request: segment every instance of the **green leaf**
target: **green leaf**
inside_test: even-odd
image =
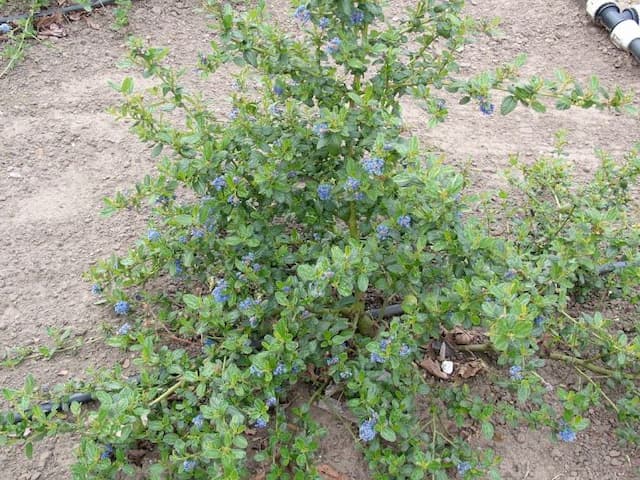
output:
[[[481,430],[483,435],[487,440],[491,440],[493,438],[494,434],[494,427],[491,422],[482,422],[481,426]]]
[[[196,310],[200,307],[201,303],[201,298],[192,294],[185,294],[183,297],[183,301],[187,307],[188,307],[193,310]]]
[[[193,216],[189,215],[175,215],[177,216],[173,217],[174,221],[180,225],[184,226],[188,226],[193,225],[194,221],[194,220]]]
[[[367,275],[365,274],[361,274],[358,276],[357,283],[358,289],[362,292],[366,292],[368,288],[369,284],[369,280]]]
[[[306,281],[312,281],[315,277],[315,270],[313,266],[303,264],[298,266],[297,273],[301,280]]]
[[[390,442],[395,442],[396,440],[396,435],[394,431],[390,428],[387,426],[385,426],[380,430],[380,434],[382,438]]]
[[[123,81],[121,85],[120,90],[123,94],[130,94],[133,90],[133,79],[130,77],[126,77]]]
[[[33,455],[33,446],[32,442],[27,442],[25,445],[25,454],[28,459],[31,459]]]
[[[508,95],[510,96],[505,97],[502,102],[500,111],[502,115],[506,115],[513,111],[516,107],[518,102],[516,97],[512,95]]]

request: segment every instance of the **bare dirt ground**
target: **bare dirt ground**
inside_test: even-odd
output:
[[[1,386],[18,387],[30,373],[44,386],[87,375],[91,368],[109,367],[114,361],[128,363],[124,355],[90,339],[100,338],[102,325],[117,326],[117,320],[108,309],[94,306],[89,286],[80,276],[95,260],[125,249],[144,229],[144,219],[125,213],[106,220],[99,217],[102,197],[131,186],[154,166],[148,150],[105,110],[118,102],[118,96],[107,84],[125,76],[114,65],[125,53],[125,34],[109,29],[114,17],[109,9],[102,9],[87,19],[65,25],[67,37],[32,43],[26,60],[0,82],[0,352],[16,347],[47,343],[46,327],[69,328],[86,341],[79,350],[58,355],[49,361],[29,360],[14,368],[0,368]],[[585,182],[599,163],[593,149],[602,148],[619,157],[638,140],[638,119],[603,112],[574,110],[540,115],[518,110],[508,117],[480,115],[476,107],[452,105],[449,121],[434,130],[426,130],[418,105],[406,104],[408,129],[420,136],[424,144],[443,151],[454,165],[470,165],[473,180],[483,187],[502,187],[500,170],[507,166],[509,154],[519,152],[527,160],[551,149],[554,132],[560,128],[568,129],[568,150]],[[521,51],[530,56],[524,73],[550,76],[557,67],[565,68],[581,80],[597,74],[605,86],[619,85],[637,92],[640,88],[640,65],[610,44],[605,31],[589,23],[582,0],[491,0],[469,2],[468,13],[475,16],[500,16],[505,37],[471,45],[462,53],[462,74],[471,74],[514,58]],[[640,479],[640,452],[618,446],[613,432],[614,419],[604,411],[592,410],[590,428],[573,444],[557,443],[548,431],[513,431],[498,424],[496,440],[489,444],[503,459],[501,473],[506,480],[552,480]],[[151,44],[172,47],[171,61],[176,65],[192,66],[198,52],[205,50],[210,34],[205,17],[197,12],[199,0],[143,0],[135,2],[128,31],[147,39]],[[18,447],[0,449],[1,478],[31,480],[69,478],[76,438],[62,435],[36,445],[33,461],[27,459]],[[348,428],[321,411],[317,415],[329,430],[320,459],[354,480],[369,478]],[[231,82],[220,78],[200,85],[209,94],[220,98],[219,108],[224,109]],[[544,377],[555,386],[575,382],[572,372],[553,365]],[[282,22],[291,22],[286,1],[268,2]],[[390,1],[390,14],[400,16],[410,0]],[[8,2],[7,11],[16,11],[16,3]]]

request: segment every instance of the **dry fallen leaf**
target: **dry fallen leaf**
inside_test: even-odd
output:
[[[434,376],[441,379],[448,380],[449,376],[444,373],[441,369],[438,363],[434,361],[434,360],[427,356],[423,360],[419,365],[423,368],[429,373]]]
[[[472,333],[460,327],[455,327],[451,332],[452,339],[455,344],[460,345],[468,345],[472,343],[474,338]]]
[[[458,367],[457,374],[458,375],[463,378],[471,378],[484,371],[485,367],[484,363],[480,360],[474,360],[462,364]]]
[[[332,467],[326,464],[323,464],[317,467],[319,473],[324,480],[349,480],[347,476],[338,472]]]

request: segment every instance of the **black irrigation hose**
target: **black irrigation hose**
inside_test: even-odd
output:
[[[64,7],[52,8],[36,12],[32,15],[28,13],[24,14],[20,14],[4,17],[0,17],[0,24],[5,23],[14,23],[17,21],[27,19],[31,17],[36,18],[51,16],[58,13],[65,14],[82,10],[86,10],[84,6],[75,4]],[[91,9],[107,6],[116,3],[116,0],[92,0],[90,5]]]
[[[606,0],[588,0],[586,4],[586,9],[588,14],[596,25],[600,25],[606,29],[609,34],[610,39],[617,47],[630,53],[640,63],[640,5],[635,5],[629,8],[623,9],[614,2]]]
[[[50,401],[44,402],[39,405],[44,414],[48,414],[52,412],[65,411],[69,410],[71,403],[76,402],[82,404],[94,401],[95,397],[93,393],[74,393],[65,400],[57,402]],[[627,268],[636,267],[640,267],[640,261],[631,262],[625,261],[617,261],[599,267],[597,271],[599,275],[605,275]],[[401,315],[403,311],[401,303],[387,306],[383,309],[373,309],[368,311],[369,315],[374,318],[386,318]],[[24,418],[19,413],[11,412],[2,412],[0,415],[0,425],[15,424],[20,422]],[[140,380],[140,375],[134,375],[128,379],[138,384]]]

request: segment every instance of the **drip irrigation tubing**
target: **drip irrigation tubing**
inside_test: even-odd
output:
[[[7,23],[14,23],[18,21],[30,18],[38,18],[50,16],[60,13],[61,14],[68,14],[76,11],[87,10],[86,6],[75,4],[63,7],[51,8],[32,13],[17,14],[5,17],[0,17],[0,24]],[[89,6],[91,9],[103,7],[116,3],[116,0],[92,0]]]
[[[606,0],[588,0],[586,4],[586,9],[588,14],[594,23],[605,28],[609,34],[610,40],[619,48],[631,54],[636,61],[640,62],[640,3],[625,9],[621,8],[617,3]]]
[[[58,401],[48,401],[38,404],[44,414],[50,414],[51,412],[68,411],[73,402],[84,404],[92,402],[96,400],[94,393],[81,392],[71,394],[68,398]],[[603,265],[597,269],[598,274],[603,276],[627,268],[640,267],[640,261],[618,261]],[[404,313],[401,304],[394,304],[383,308],[373,309],[366,311],[372,318],[377,319],[398,316]],[[24,419],[21,414],[9,411],[10,412],[0,412],[0,425],[5,424],[15,424],[20,422]],[[128,378],[130,382],[136,383],[140,383],[140,375],[135,375]],[[26,413],[27,419],[31,418],[28,410]]]

